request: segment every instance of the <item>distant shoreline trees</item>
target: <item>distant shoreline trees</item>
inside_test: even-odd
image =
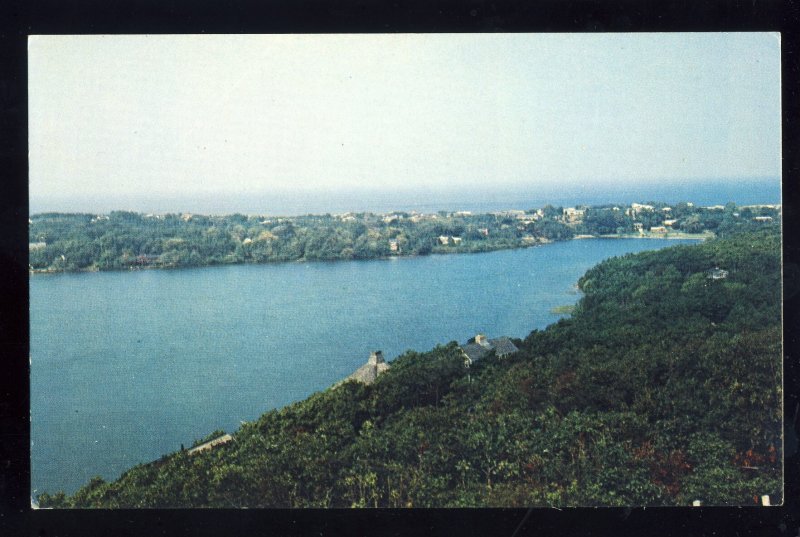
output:
[[[127,211],[113,211],[107,215],[71,213],[44,213],[31,216],[29,228],[29,267],[32,272],[86,271],[184,267],[227,264],[299,261],[372,259],[399,256],[479,252],[526,247],[552,241],[567,240],[577,235],[622,235],[653,233],[673,234],[711,232],[720,234],[775,225],[779,220],[779,210],[773,207],[737,208],[734,204],[712,208],[697,208],[684,203],[671,208],[661,204],[632,207],[608,205],[576,209],[547,206],[542,209],[482,214],[457,213],[416,214],[401,212],[386,214],[358,213],[273,217],[240,215],[214,216],[183,214],[148,215]]]

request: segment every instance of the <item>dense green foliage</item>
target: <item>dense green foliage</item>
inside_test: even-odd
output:
[[[584,294],[572,316],[517,342],[520,352],[500,360],[492,354],[467,368],[455,342],[424,353],[409,352],[395,359],[390,369],[369,386],[351,380],[241,426],[230,443],[192,456],[181,450],[155,462],[134,467],[112,483],[96,478],[72,496],[42,494],[41,506],[106,507],[318,507],[687,505],[697,498],[707,504],[752,504],[765,493],[777,504],[781,497],[781,313],[780,238],[776,225],[760,231],[607,260],[587,272],[579,282]],[[716,267],[727,270],[725,277],[712,278]]]
[[[473,252],[522,247],[567,235],[567,226],[556,221],[536,226],[529,231],[512,226],[510,218],[494,215],[462,216],[430,215],[420,219],[404,212],[385,216],[366,213],[341,216],[322,215],[276,218],[237,215],[213,216],[168,214],[156,216],[117,211],[107,217],[84,214],[45,214],[32,216],[29,235],[31,243],[40,245],[30,248],[31,269],[52,271],[73,270],[109,270],[147,266],[169,267],[240,263],[254,263],[311,260],[367,259],[399,255],[423,255],[432,253]],[[447,236],[449,244],[441,244],[439,236]],[[454,236],[461,240],[456,245],[449,238]]]
[[[29,267],[35,271],[111,270],[142,267],[174,267],[237,263],[257,263],[308,260],[366,259],[400,255],[476,252],[531,246],[543,242],[573,238],[576,233],[597,235],[634,233],[638,224],[644,231],[663,224],[666,216],[674,216],[669,233],[714,231],[718,233],[761,225],[752,218],[762,214],[778,216],[773,208],[738,209],[733,205],[716,209],[695,208],[682,203],[666,213],[664,204],[656,204],[650,209],[637,211],[613,206],[590,207],[577,219],[569,218],[563,208],[548,206],[540,210],[503,212],[490,214],[442,213],[424,215],[399,212],[386,215],[367,213],[339,215],[311,215],[292,217],[268,217],[240,215],[212,216],[181,214],[147,215],[117,210],[107,215],[46,213],[32,216],[29,228]]]

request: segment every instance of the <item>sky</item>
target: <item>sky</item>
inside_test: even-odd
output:
[[[194,200],[228,200],[227,209],[236,209],[233,199],[324,198],[347,192],[392,193],[395,197],[457,199],[458,193],[576,189],[588,191],[663,183],[717,182],[724,184],[758,177],[781,181],[780,36],[775,33],[710,33],[706,34],[501,34],[30,36],[29,43],[29,187],[31,211],[129,208],[143,211],[159,209],[190,210]]]

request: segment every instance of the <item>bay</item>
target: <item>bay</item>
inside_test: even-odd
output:
[[[112,480],[133,465],[159,458],[218,429],[234,432],[242,420],[253,420],[265,411],[297,401],[344,378],[365,362],[371,350],[381,350],[389,360],[409,349],[423,351],[454,340],[463,342],[477,333],[524,338],[534,328],[542,329],[561,317],[550,310],[578,301],[576,282],[586,270],[605,258],[695,241],[656,239],[594,239],[566,241],[534,248],[465,255],[442,255],[384,260],[225,266],[177,270],[35,275],[30,278],[31,408],[31,492],[63,490],[69,494],[96,475]]]

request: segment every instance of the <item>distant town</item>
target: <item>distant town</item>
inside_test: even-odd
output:
[[[776,204],[695,206],[691,201],[673,204],[651,202],[567,207],[546,206],[528,210],[507,210],[475,214],[469,211],[408,212],[398,211],[380,214],[368,212],[281,217],[235,214],[218,216],[187,213],[146,214],[114,210],[110,214],[44,213],[29,218],[29,270],[34,272],[93,271],[295,261],[369,259],[397,256],[478,252],[534,246],[552,241],[601,237],[628,238],[707,238],[731,232],[779,224],[782,206]]]

